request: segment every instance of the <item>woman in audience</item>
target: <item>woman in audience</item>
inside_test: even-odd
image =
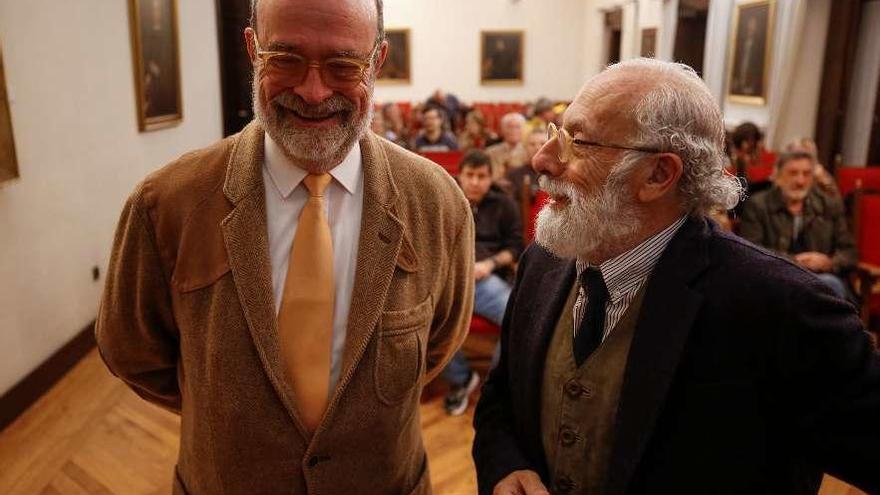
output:
[[[488,146],[498,141],[498,136],[492,131],[487,129],[485,125],[485,119],[481,112],[477,110],[471,110],[466,114],[464,128],[458,139],[460,151],[466,152],[472,149],[484,149]]]

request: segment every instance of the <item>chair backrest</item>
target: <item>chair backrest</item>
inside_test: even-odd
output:
[[[448,151],[444,152],[422,152],[421,155],[443,167],[448,172],[455,177],[458,172],[458,166],[463,157],[463,152],[459,151]]]
[[[773,165],[753,165],[746,168],[746,175],[749,182],[753,184],[755,183],[769,181],[773,173],[774,167]]]
[[[874,165],[872,166],[862,167],[848,166],[838,167],[835,172],[841,196],[845,197],[857,188],[857,183],[861,181],[861,187],[866,190],[876,190],[880,191],[880,166]]]
[[[880,266],[880,193],[860,190],[855,190],[855,214],[854,227],[860,261]]]

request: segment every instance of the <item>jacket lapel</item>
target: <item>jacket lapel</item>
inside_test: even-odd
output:
[[[376,137],[370,132],[360,142],[363,163],[364,183],[363,208],[355,277],[339,380],[324,418],[331,418],[343,393],[374,334],[394,272],[402,246],[408,243],[406,229],[395,213],[394,207],[397,191],[385,153]],[[326,419],[316,432],[316,436],[326,427]]]
[[[704,297],[689,287],[690,282],[708,266],[708,244],[709,228],[705,220],[691,218],[686,221],[662,255],[649,281],[628,357],[618,408],[615,440],[609,464],[607,494],[625,493],[650,437],[674,376],[691,328]]]
[[[530,298],[530,307],[526,313],[532,323],[523,335],[524,341],[521,349],[513,350],[526,362],[521,368],[524,374],[519,377],[528,384],[523,395],[528,407],[533,409],[534,413],[527,416],[531,423],[526,430],[534,433],[531,439],[531,449],[543,453],[543,444],[541,438],[541,400],[543,377],[547,351],[553,334],[575,279],[576,270],[574,261],[567,261],[551,258],[554,264],[548,267],[539,265],[534,269],[545,270],[534,293],[519,294],[517,298],[526,297]],[[536,297],[536,294],[546,294],[546,297]],[[535,249],[543,249],[536,245]],[[547,257],[553,256],[545,252]],[[545,472],[547,466],[542,466]]]
[[[224,193],[235,207],[221,223],[231,271],[247,323],[265,372],[302,436],[306,439],[310,437],[298,417],[292,391],[286,379],[277,339],[277,327],[269,255],[262,167],[264,159],[264,131],[256,122],[252,122],[241,132],[230,154],[224,186]]]

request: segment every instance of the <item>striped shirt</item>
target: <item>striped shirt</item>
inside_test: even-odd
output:
[[[607,286],[609,297],[607,302],[604,329],[602,340],[606,338],[625,312],[639,290],[643,286],[669,242],[687,218],[683,216],[662,231],[649,238],[634,248],[602,263],[598,267]],[[573,308],[573,334],[576,336],[585,312],[588,295],[579,282],[583,271],[590,266],[586,261],[576,261],[577,278],[575,282],[579,284],[578,295]]]

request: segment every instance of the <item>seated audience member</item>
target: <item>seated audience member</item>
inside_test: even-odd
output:
[[[404,147],[409,147],[409,132],[406,126],[400,107],[394,103],[387,103],[382,106],[381,110],[384,126],[386,130],[386,139]]]
[[[434,106],[439,108],[445,112],[443,116],[448,128],[452,130],[457,130],[457,125],[460,121],[460,115],[462,106],[458,98],[453,94],[444,92],[443,90],[438,88],[434,92],[425,102],[426,106]]]
[[[418,152],[441,152],[458,150],[458,144],[455,136],[445,130],[444,125],[445,120],[443,111],[437,107],[431,106],[426,106],[422,112],[422,130],[417,137],[412,148]]]
[[[475,287],[474,312],[500,326],[511,290],[511,286],[506,279],[522,249],[523,240],[520,218],[517,206],[507,196],[493,188],[490,169],[490,158],[481,150],[472,150],[466,154],[459,166],[458,181],[471,206],[475,224]],[[451,386],[444,402],[445,409],[451,415],[460,415],[467,409],[469,394],[479,385],[479,376],[470,367],[464,354],[459,349],[441,374]],[[497,360],[498,348],[492,362]]]
[[[822,164],[818,162],[818,150],[815,141],[809,138],[799,138],[791,141],[785,147],[785,152],[804,151],[811,154],[816,163],[814,177],[815,183],[818,189],[827,195],[834,197],[839,197],[840,193],[836,182],[834,178]]]
[[[521,167],[510,169],[505,176],[499,183],[502,188],[511,195],[514,200],[518,202],[521,198],[523,184],[525,177],[529,177],[530,181],[530,201],[533,201],[538,189],[537,178],[537,174],[531,166],[531,161],[538,151],[548,140],[547,132],[539,129],[534,129],[527,135],[525,143],[526,157],[526,165]]]
[[[555,122],[557,115],[554,110],[554,105],[551,100],[542,97],[537,100],[533,108],[533,113],[531,118],[526,125],[526,133],[529,133],[537,129],[546,132],[549,124]]]
[[[464,129],[458,138],[459,149],[464,152],[470,151],[472,149],[484,149],[498,140],[498,137],[493,131],[486,129],[484,115],[478,110],[471,110],[466,114],[465,119]]]
[[[796,263],[813,272],[842,298],[848,297],[848,290],[842,276],[856,265],[858,258],[854,241],[848,230],[841,200],[822,194],[814,185],[815,161],[813,155],[805,151],[795,151],[782,154],[778,160],[773,188],[757,194],[748,200],[744,206],[739,232],[745,239],[789,257]]]
[[[492,180],[502,179],[509,169],[520,167],[527,163],[526,150],[522,143],[525,118],[519,113],[512,112],[506,114],[501,118],[500,127],[503,141],[487,148],[486,152],[492,160]]]

